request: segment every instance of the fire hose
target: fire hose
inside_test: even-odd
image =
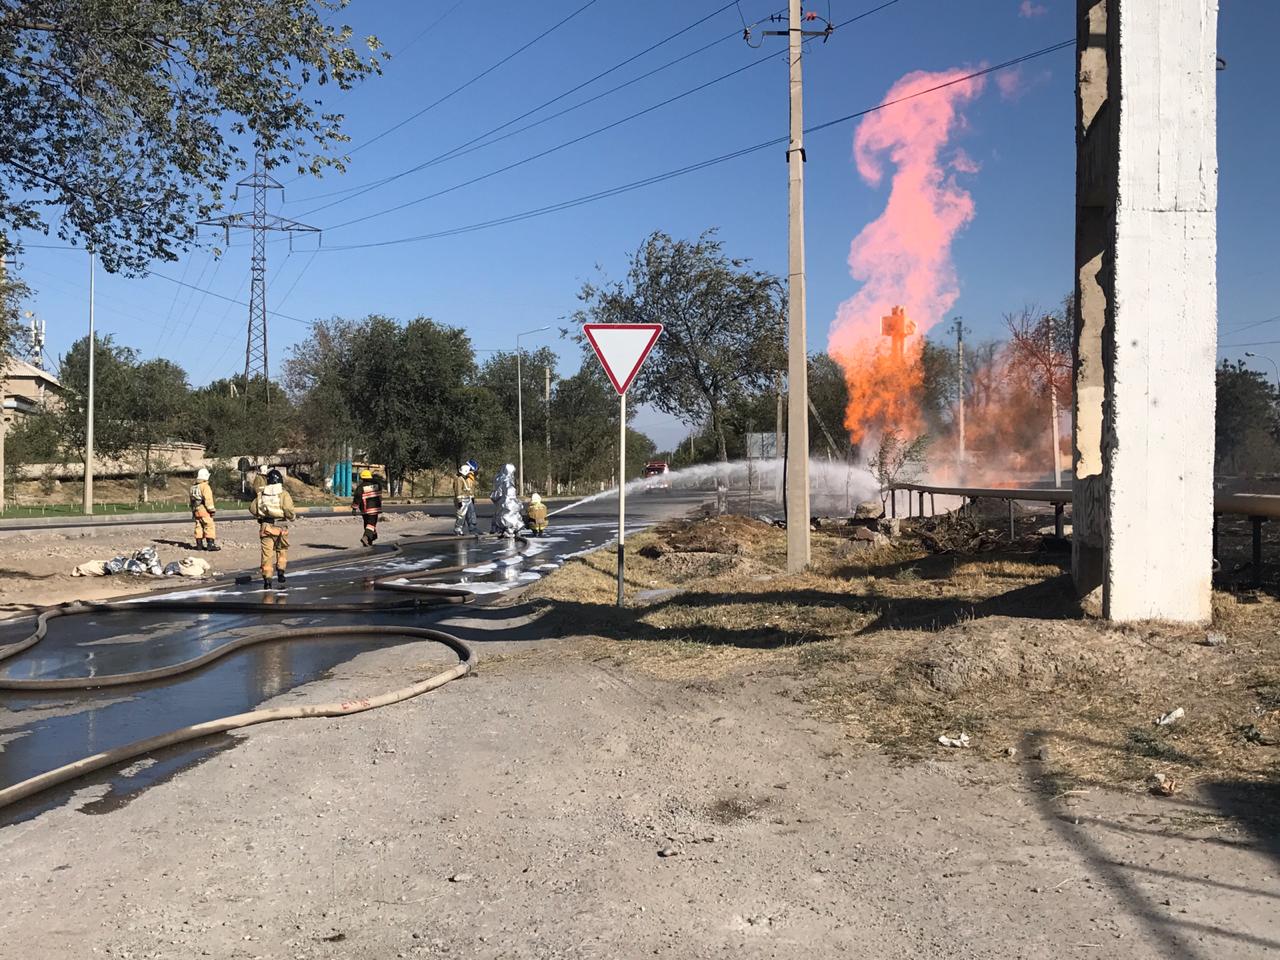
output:
[[[418,697],[470,672],[476,664],[475,653],[464,641],[444,631],[411,626],[357,624],[274,630],[235,638],[200,656],[170,665],[134,672],[93,677],[28,679],[0,678],[0,690],[55,690],[90,689],[160,680],[197,669],[247,646],[274,641],[342,637],[391,636],[435,641],[452,650],[460,660],[455,666],[400,688],[374,696],[316,704],[259,709],[186,726],[85,757],[0,790],[0,809],[66,782],[164,748],[216,734],[280,720],[348,716]],[[465,589],[414,583],[415,579],[456,572],[462,565],[368,580],[372,588],[414,594],[416,599],[388,604],[351,603],[309,604],[301,607],[275,606],[247,601],[167,600],[97,602],[74,602],[39,610],[33,634],[0,650],[0,661],[8,660],[37,644],[47,635],[49,621],[61,617],[122,612],[244,613],[296,615],[300,613],[389,613],[413,611],[425,603],[431,605],[469,602],[475,595]]]

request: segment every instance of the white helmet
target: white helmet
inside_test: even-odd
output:
[[[542,502],[542,499],[539,494],[535,492],[531,497],[531,503],[538,504]]]
[[[471,468],[469,463],[463,463],[459,468],[458,472],[460,476],[467,477],[471,472]]]
[[[507,476],[515,476],[515,466],[509,463],[504,465],[503,470],[503,474]]]
[[[202,467],[197,470],[196,477],[197,481],[208,481],[210,477],[209,469]]]

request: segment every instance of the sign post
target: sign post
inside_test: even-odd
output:
[[[583,326],[583,332],[620,399],[619,412],[618,530],[617,549],[617,606],[624,606],[626,445],[626,394],[628,389],[662,332],[663,326],[657,323],[625,324],[590,323]]]

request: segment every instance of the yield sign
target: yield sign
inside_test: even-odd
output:
[[[619,396],[625,394],[663,330],[663,325],[657,323],[621,324],[590,323],[583,325],[583,331]]]

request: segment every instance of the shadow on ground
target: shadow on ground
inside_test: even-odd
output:
[[[1208,922],[1202,909],[1198,918],[1181,905],[1220,896],[1232,907],[1224,913],[1265,920],[1269,912],[1250,910],[1246,900],[1278,901],[1280,893],[1274,882],[1280,846],[1280,783],[1219,781],[1201,785],[1196,795],[1161,801],[1157,810],[1092,817],[1061,802],[1068,793],[1038,762],[1025,765],[1035,798],[1037,813],[1082,859],[1092,881],[1109,889],[1164,957],[1176,960],[1204,960],[1223,955],[1223,949],[1280,950],[1280,940],[1246,929],[1246,922]],[[1151,858],[1162,865],[1142,861],[1151,856],[1144,844],[1167,846],[1170,840],[1178,847],[1212,846],[1240,860],[1210,875],[1201,868],[1186,866],[1184,857],[1161,854]],[[1025,733],[1020,750],[1029,757],[1046,738],[1063,739],[1063,731],[1036,730]],[[1258,870],[1258,856],[1271,860],[1271,867]],[[1265,922],[1254,926],[1270,929]]]

